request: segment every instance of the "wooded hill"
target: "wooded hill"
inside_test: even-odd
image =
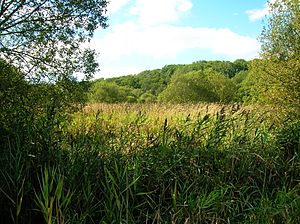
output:
[[[135,75],[131,75],[105,79],[98,79],[92,82],[88,97],[90,102],[105,102],[109,103],[124,102],[171,102],[175,103],[190,102],[221,102],[244,101],[247,95],[243,89],[248,75],[251,62],[239,59],[233,62],[227,61],[198,61],[191,64],[167,65],[160,69],[151,70],[147,70]]]

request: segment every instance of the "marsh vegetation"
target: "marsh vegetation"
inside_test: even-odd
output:
[[[300,126],[299,113],[300,43],[299,0],[284,0],[272,1],[268,23],[261,36],[262,48],[260,58],[249,61],[239,59],[233,62],[223,61],[200,61],[186,65],[168,65],[163,68],[138,74],[104,80],[90,80],[98,65],[94,50],[81,48],[82,44],[91,39],[94,32],[98,27],[106,28],[107,19],[105,13],[108,2],[104,0],[67,1],[62,0],[50,1],[2,1],[0,10],[0,223],[58,223],[211,223],[300,223]],[[74,76],[80,72],[86,75],[86,80],[78,81]]]

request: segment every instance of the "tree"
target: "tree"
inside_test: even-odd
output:
[[[252,91],[251,89],[252,99],[266,103],[279,105],[285,108],[299,109],[300,101],[300,34],[300,0],[278,0],[271,4],[271,14],[268,19],[268,23],[261,35],[262,49],[261,56],[263,60],[256,60],[252,62],[249,78],[253,80]]]
[[[159,95],[158,99],[161,101],[177,103],[194,102],[214,102],[219,100],[217,94],[213,90],[213,85],[208,81],[207,77],[207,73],[198,71],[196,72],[191,72],[186,74],[173,76],[171,82],[165,90]]]
[[[251,87],[251,82],[249,85],[248,81],[249,71],[241,71],[230,80],[235,84],[236,90],[234,97],[234,101],[237,102],[243,102],[247,101],[247,97],[249,97],[249,87]]]
[[[208,74],[207,79],[210,83],[212,87],[213,92],[216,94],[220,102],[227,103],[233,101],[234,96],[237,90],[237,87],[233,81],[229,78],[225,76],[220,73],[216,72],[213,70],[209,70],[209,73],[211,74]]]
[[[15,67],[5,62],[4,60],[0,59],[0,137],[4,136],[3,131],[17,131],[21,128],[18,125],[23,122],[24,118],[22,115],[26,114],[27,109],[25,104],[28,104],[28,90],[30,87],[28,83],[24,79],[23,74],[18,71]]]
[[[101,81],[96,81],[92,86],[89,93],[89,101],[93,103],[99,103],[103,102],[108,103],[116,103],[120,102],[133,101],[134,96],[135,95],[131,94],[130,89],[120,86],[113,82],[108,82],[103,80]]]
[[[285,61],[295,57],[298,57],[300,53],[300,0],[277,0],[273,3],[270,3],[271,9],[271,16],[269,17],[267,25],[264,29],[261,36],[262,48],[262,55],[265,59],[281,61]]]
[[[90,49],[83,49],[82,44],[90,40],[94,32],[99,26],[105,28],[107,19],[104,15],[108,2],[105,0],[23,0],[16,1],[12,0],[0,0],[0,57],[19,68],[24,73],[28,75],[33,74],[41,76],[46,74],[55,77],[62,75],[67,76],[79,71],[90,76],[96,69],[98,65],[95,61],[95,51]]]
[[[138,102],[143,103],[152,103],[156,101],[156,96],[155,96],[152,94],[148,92],[143,93],[140,97],[139,96]]]
[[[242,59],[238,59],[236,60],[232,63],[233,71],[234,75],[229,78],[232,78],[239,74],[240,73],[248,71],[248,68],[249,62],[245,61],[247,60]]]

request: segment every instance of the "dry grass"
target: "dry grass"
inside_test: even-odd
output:
[[[177,124],[181,121],[186,119],[193,120],[197,119],[206,115],[215,116],[221,111],[227,115],[239,117],[240,115],[251,114],[255,113],[257,118],[263,120],[269,119],[278,123],[282,122],[282,118],[280,109],[272,107],[257,105],[224,104],[209,103],[211,104],[204,103],[194,104],[160,104],[156,103],[150,104],[131,104],[127,103],[111,104],[99,103],[97,104],[89,104],[79,113],[82,115],[87,117],[97,115],[97,114],[116,123],[124,123],[132,122],[137,117],[143,116],[147,118],[148,123],[156,124],[164,122],[167,118],[168,124]]]

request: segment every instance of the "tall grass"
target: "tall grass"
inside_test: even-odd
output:
[[[40,131],[41,139],[46,139],[46,147],[30,146],[31,152],[24,151],[24,146],[11,147],[10,151],[2,161],[9,165],[1,172],[0,203],[6,223],[192,223],[300,223],[300,182],[299,138],[300,128],[298,119],[289,120],[279,113],[274,113],[275,108],[261,108],[253,106],[225,105],[157,105],[122,104],[114,105],[100,104],[90,105],[80,112],[74,113],[54,124],[47,131],[51,137]],[[12,165],[17,171],[7,168]]]

